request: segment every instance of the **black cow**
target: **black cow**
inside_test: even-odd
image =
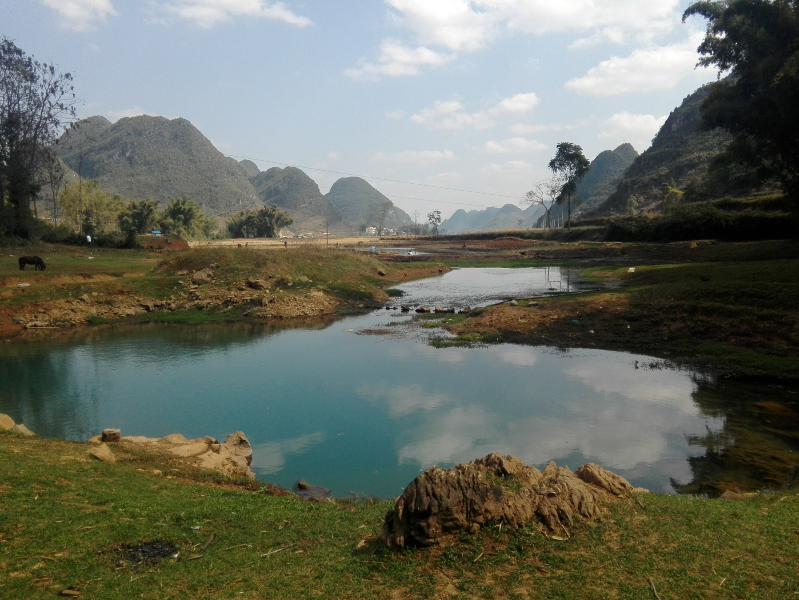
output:
[[[29,264],[34,265],[35,270],[45,271],[46,267],[44,262],[41,257],[35,256],[21,256],[19,259],[19,266],[20,270],[25,270],[25,266]]]

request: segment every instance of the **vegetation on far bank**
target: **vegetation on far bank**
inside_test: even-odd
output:
[[[312,598],[440,598],[652,598],[655,590],[663,598],[782,598],[798,594],[794,558],[799,550],[799,496],[792,492],[757,494],[739,501],[714,500],[688,496],[638,495],[611,504],[603,515],[592,522],[574,521],[568,539],[549,538],[536,528],[510,531],[493,525],[446,546],[389,552],[377,538],[390,502],[342,500],[332,503],[305,502],[266,484],[248,484],[158,463],[153,455],[113,448],[118,461],[110,466],[87,457],[88,444],[26,438],[3,431],[0,442],[0,597],[50,598],[68,589],[90,598]],[[141,562],[134,551],[149,542],[169,543],[165,557]]]

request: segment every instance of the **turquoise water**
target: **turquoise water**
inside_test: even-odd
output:
[[[300,477],[342,496],[352,492],[394,497],[422,470],[432,465],[449,466],[496,452],[515,455],[539,467],[551,460],[573,467],[594,461],[653,491],[673,492],[672,481],[686,482],[697,477],[693,464],[708,451],[697,439],[724,433],[725,415],[717,384],[686,372],[639,368],[652,360],[644,356],[594,350],[558,351],[550,348],[502,345],[488,347],[434,349],[426,343],[427,330],[385,325],[389,322],[410,322],[411,317],[383,310],[367,315],[291,329],[249,324],[188,326],[152,325],[135,327],[87,328],[68,340],[0,345],[0,409],[42,436],[82,440],[110,427],[122,429],[123,434],[159,437],[178,431],[190,438],[211,435],[221,439],[234,430],[244,430],[254,447],[254,469],[260,479],[289,487]],[[698,397],[709,389],[715,390],[713,409],[704,408]],[[392,335],[366,335],[377,329],[389,329]]]

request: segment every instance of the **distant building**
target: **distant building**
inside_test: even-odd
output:
[[[150,235],[159,236],[163,233],[159,230],[152,230]]]
[[[368,226],[370,227],[366,227],[365,232],[368,235],[372,236],[377,235],[377,228],[372,226]]]

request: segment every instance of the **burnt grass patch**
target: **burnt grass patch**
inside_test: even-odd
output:
[[[115,566],[129,568],[133,570],[138,570],[142,565],[152,566],[166,559],[177,559],[179,555],[180,546],[168,540],[148,540],[150,541],[129,542],[121,544],[109,550],[115,555]]]

